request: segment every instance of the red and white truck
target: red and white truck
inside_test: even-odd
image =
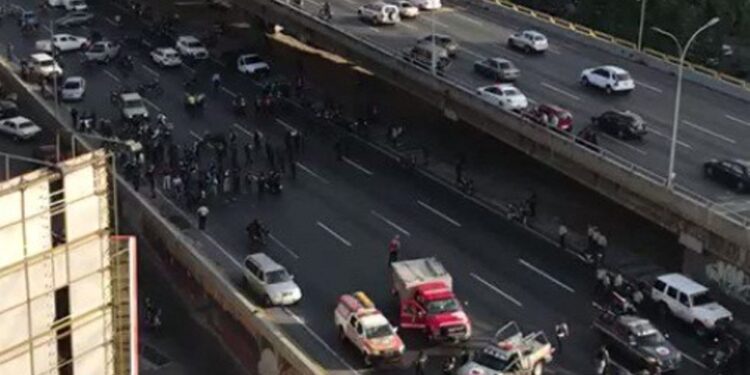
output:
[[[420,329],[424,330],[430,340],[445,340],[456,341],[469,339],[471,335],[471,323],[454,293],[452,287],[452,277],[436,258],[420,258],[422,259],[407,260],[395,262],[391,264],[392,272],[393,292],[398,295],[400,303],[400,326],[403,328]]]
[[[362,353],[365,365],[369,366],[376,362],[393,362],[398,361],[405,351],[405,347],[401,338],[397,335],[396,330],[376,307],[366,294],[362,292],[356,292],[352,294],[345,294],[340,297],[334,315],[335,322],[341,339],[349,341]]]

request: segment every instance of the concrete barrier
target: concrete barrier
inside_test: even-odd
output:
[[[325,375],[325,371],[299,348],[274,324],[266,319],[264,310],[252,304],[235,286],[224,271],[218,268],[212,260],[206,258],[199,250],[201,242],[190,236],[188,230],[181,229],[164,218],[178,216],[174,214],[161,212],[149,202],[136,193],[124,179],[117,176],[117,203],[121,217],[139,231],[138,235],[160,250],[167,252],[187,270],[210,297],[244,327],[255,340],[261,353],[270,351],[280,373],[306,375]],[[54,109],[38,96],[32,86],[22,81],[13,72],[14,68],[5,59],[0,59],[0,81],[9,90],[18,93],[18,105],[23,114],[30,118],[47,132],[59,132],[64,140],[70,142],[73,136],[70,125],[55,115]],[[92,147],[86,140],[81,139],[77,142],[84,151]],[[259,355],[258,362],[262,360],[263,355]]]
[[[596,153],[577,145],[574,140],[531,124],[517,116],[503,112],[478,99],[473,92],[446,78],[435,77],[398,57],[395,52],[381,48],[322,21],[298,9],[281,4],[252,0],[244,0],[240,4],[265,24],[282,24],[286,32],[300,39],[346,57],[369,70],[382,79],[436,106],[444,113],[449,113],[546,164],[675,233],[681,238],[692,238],[695,250],[701,252],[707,250],[719,258],[750,271],[750,260],[746,254],[750,244],[750,234],[747,221],[725,215],[711,209],[710,202],[697,196],[678,191],[673,192],[664,188],[664,179],[608,152]]]

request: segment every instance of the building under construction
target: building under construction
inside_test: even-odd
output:
[[[0,374],[24,375],[61,374],[102,375],[137,374],[137,336],[137,312],[135,288],[135,242],[133,238],[116,236],[116,205],[113,199],[114,184],[105,153],[98,151],[0,182]]]

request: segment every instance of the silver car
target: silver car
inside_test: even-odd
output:
[[[60,91],[61,99],[64,101],[75,101],[82,100],[85,94],[86,86],[86,82],[84,78],[79,76],[73,76],[65,79],[61,86]]]
[[[293,280],[294,278],[287,270],[264,253],[257,253],[249,255],[245,258],[243,266],[243,274],[246,281],[252,292],[262,297],[265,306],[284,305],[290,305],[296,303],[301,299],[302,295],[300,288]]]

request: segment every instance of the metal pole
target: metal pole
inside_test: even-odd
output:
[[[52,73],[53,81],[53,92],[55,109],[55,113],[56,117],[60,117],[59,110],[59,103],[57,83],[59,77],[57,73],[53,68],[53,75]],[[57,56],[56,49],[53,42],[54,34],[54,22],[50,20],[50,40],[51,48],[54,64],[58,64],[57,60]],[[76,124],[73,124],[73,127],[76,127]]]
[[[644,27],[647,2],[649,0],[640,0],[641,2],[640,18],[638,35],[637,46],[638,51],[642,51],[642,44]]]
[[[56,154],[56,162],[58,162],[59,164],[61,157],[61,136],[59,130],[56,134],[56,142],[55,146]]]
[[[10,157],[11,156],[7,155],[5,157],[5,179],[8,180],[10,179]]]
[[[437,12],[434,12],[431,18],[431,37],[432,41],[431,62],[431,71],[433,75],[437,75],[437,69],[436,46],[435,23],[435,17],[437,16]]]

